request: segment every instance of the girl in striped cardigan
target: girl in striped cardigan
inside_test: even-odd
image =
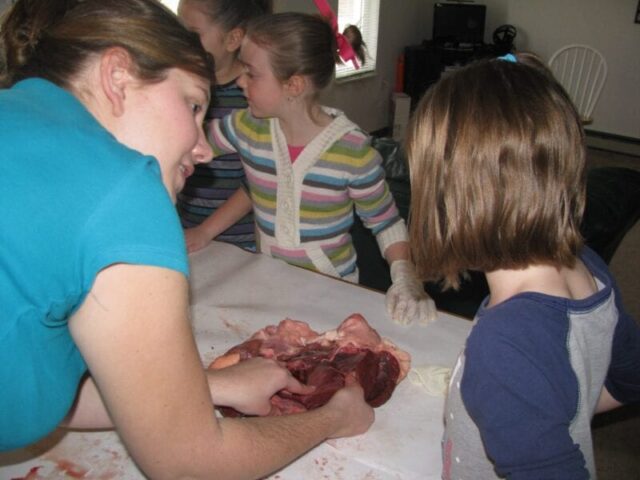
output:
[[[256,225],[256,239],[259,251],[292,264],[354,282],[358,281],[356,254],[349,231],[353,223],[355,212],[376,237],[380,249],[391,268],[392,285],[387,293],[387,310],[394,321],[404,324],[413,322],[426,323],[435,318],[435,306],[415,274],[409,255],[406,226],[398,211],[385,179],[380,156],[370,145],[370,138],[341,112],[323,107],[318,102],[319,93],[333,80],[338,53],[338,43],[335,29],[324,17],[289,12],[259,17],[248,24],[240,55],[245,70],[238,82],[248,100],[248,109],[238,110],[209,126],[208,135],[216,156],[237,151],[242,159],[246,177],[246,188],[238,191],[215,215],[219,232],[253,209]]]

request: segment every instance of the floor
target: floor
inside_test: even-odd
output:
[[[610,268],[620,287],[623,300],[627,309],[635,319],[640,319],[640,298],[638,286],[638,272],[640,272],[640,221],[628,232],[616,252],[610,263]],[[618,166],[640,170],[640,157],[611,152],[604,150],[589,148],[587,158],[587,163],[589,168],[604,166]]]
[[[640,405],[622,407],[614,411],[598,415],[593,419],[593,437],[597,471],[599,480],[640,480]],[[620,287],[625,306],[635,319],[640,322],[640,291],[638,277],[640,270],[640,221],[627,234],[610,262],[610,268]],[[600,166],[621,166],[640,170],[640,157],[615,153],[591,148],[588,154],[588,164],[590,168]]]

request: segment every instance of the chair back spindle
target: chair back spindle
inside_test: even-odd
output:
[[[581,117],[583,123],[587,124],[593,122],[593,112],[598,101],[607,77],[607,65],[606,61],[600,52],[587,45],[574,44],[563,47],[553,54],[549,62],[549,66],[554,75],[563,86],[572,100]]]

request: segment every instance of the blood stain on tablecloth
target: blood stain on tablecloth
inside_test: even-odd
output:
[[[57,469],[61,472],[72,478],[79,479],[85,479],[87,474],[89,470],[71,461],[64,459],[58,459],[56,462]]]
[[[99,437],[94,439],[92,434],[86,434],[71,443],[66,444],[64,440],[41,458],[42,465],[32,467],[26,475],[12,480],[44,480],[57,479],[108,480],[122,477],[124,473],[124,466],[129,457],[124,448],[120,451],[117,444],[111,449],[111,445],[102,447],[103,441]]]
[[[319,457],[314,459],[315,466],[319,475],[313,475],[308,478],[311,478],[321,480],[380,480],[380,477],[378,473],[372,469],[363,474],[356,475],[355,477],[353,472],[349,472],[342,463],[347,459],[342,456],[329,455],[329,458],[326,456]]]
[[[59,459],[53,463],[56,465],[48,475],[44,466],[38,466],[31,468],[27,475],[23,477],[14,478],[11,480],[43,480],[49,478],[61,478],[84,479],[88,479],[87,475],[88,471],[87,469],[65,459]]]
[[[241,339],[247,338],[251,333],[246,326],[238,325],[238,324],[224,318],[221,319],[225,327],[236,335]]]
[[[39,479],[38,472],[42,467],[43,466],[35,466],[37,467],[32,467],[27,474],[23,477],[12,477],[11,480],[37,480]]]

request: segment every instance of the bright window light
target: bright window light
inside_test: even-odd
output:
[[[177,13],[177,9],[179,1],[180,0],[161,0],[161,4],[162,3],[168,7],[175,13]]]
[[[380,0],[339,0],[338,5],[338,26],[341,33],[348,25],[355,25],[361,31],[366,47],[366,56],[365,63],[356,70],[352,62],[337,66],[336,71],[336,78],[340,79],[369,72],[374,72],[376,67],[376,63],[379,21],[379,14]]]

